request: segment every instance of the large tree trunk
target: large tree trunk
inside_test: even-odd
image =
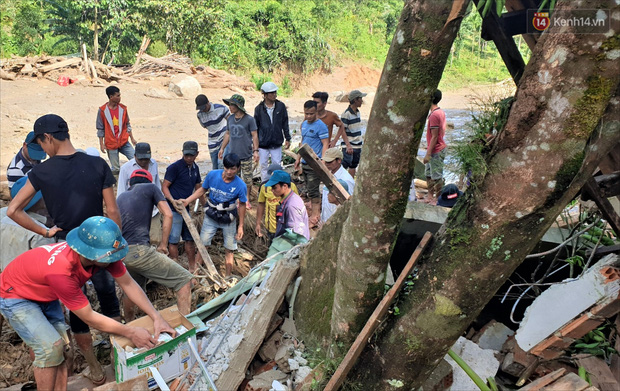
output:
[[[394,240],[405,210],[413,172],[414,161],[430,104],[431,95],[438,85],[452,45],[467,7],[468,1],[432,1],[410,0],[406,2],[390,48],[369,119],[360,168],[356,180],[356,187],[348,217],[343,226],[339,245],[337,271],[331,325],[332,338],[343,342],[345,346],[352,342],[383,295],[386,270]]]
[[[470,189],[449,214],[448,219],[438,234],[430,255],[426,258],[412,292],[399,305],[401,316],[388,320],[376,344],[365,352],[351,378],[363,382],[365,388],[375,390],[390,389],[385,379],[399,379],[408,390],[420,386],[440,360],[505,281],[532,250],[566,204],[572,199],[591,176],[599,160],[620,142],[620,103],[617,90],[620,76],[617,34],[580,34],[571,27],[552,27],[540,39],[523,76],[505,130],[500,136],[489,160],[489,172],[479,188]],[[592,9],[611,9],[611,14],[619,12],[620,8],[614,1],[569,3],[575,8]]]

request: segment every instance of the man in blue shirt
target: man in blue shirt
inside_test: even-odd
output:
[[[195,160],[198,155],[198,144],[193,141],[186,141],[183,145],[183,157],[169,166],[166,170],[162,187],[162,191],[169,203],[173,214],[173,223],[169,239],[169,256],[176,261],[178,258],[178,244],[181,236],[185,243],[185,250],[188,256],[189,271],[193,273],[196,269],[197,256],[200,263],[200,254],[196,255],[196,248],[190,232],[183,220],[182,215],[178,213],[174,207],[174,201],[189,197],[195,189],[199,189],[201,180],[199,168],[195,162]]]
[[[323,154],[329,147],[329,132],[327,127],[321,120],[317,118],[317,103],[313,100],[307,100],[304,105],[304,120],[301,126],[302,144],[308,144],[320,159]],[[320,219],[320,180],[307,163],[298,155],[295,165],[295,170],[298,171],[301,163],[308,196],[311,200],[312,210],[309,219],[310,227],[315,227],[318,223]]]
[[[223,160],[224,169],[210,171],[205,178],[204,183],[189,197],[181,201],[183,206],[188,206],[195,200],[209,192],[201,234],[201,240],[205,246],[209,246],[213,237],[218,229],[222,229],[224,238],[226,276],[231,276],[234,258],[233,253],[237,248],[236,241],[242,239],[244,233],[243,229],[247,198],[247,189],[243,180],[237,176],[242,162],[236,154],[232,153],[225,156]],[[237,218],[240,223],[237,228]]]

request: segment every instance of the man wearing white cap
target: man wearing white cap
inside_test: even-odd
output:
[[[342,163],[343,154],[341,148],[335,147],[327,150],[322,158],[325,165],[335,177],[338,181],[343,180],[347,185],[346,190],[351,194],[353,194],[355,184],[354,179],[342,166],[341,161]],[[321,219],[323,223],[332,216],[336,210],[338,205],[329,202],[328,198],[329,190],[324,185],[322,192]]]
[[[258,104],[255,108],[254,115],[258,130],[259,148],[259,159],[261,171],[261,181],[266,182],[269,178],[267,173],[269,165],[269,157],[271,157],[271,164],[281,164],[282,156],[282,146],[284,143],[285,149],[289,149],[291,137],[289,129],[288,116],[287,110],[285,104],[277,99],[277,92],[278,88],[274,82],[265,82],[261,87],[261,91],[263,95],[263,101]]]

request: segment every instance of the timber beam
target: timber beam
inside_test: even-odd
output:
[[[616,234],[616,235],[620,235],[620,217],[615,211],[612,205],[607,198],[601,195],[600,189],[596,182],[594,178],[590,178],[586,183],[583,188],[587,192],[589,196],[597,205],[602,215],[607,221]]]
[[[620,171],[617,171],[611,174],[597,176],[594,178],[598,188],[599,188],[601,196],[608,198],[620,195]]]
[[[351,197],[350,195],[338,181],[335,177],[319,159],[312,149],[307,144],[303,144],[298,152],[305,161],[341,204]]]
[[[484,19],[483,17],[481,37],[486,40],[492,40],[495,44],[499,53],[514,81],[517,86],[525,68],[525,63],[518,48],[515,43],[513,38],[505,32],[498,16],[492,8]],[[479,0],[474,0],[474,3],[477,7]]]

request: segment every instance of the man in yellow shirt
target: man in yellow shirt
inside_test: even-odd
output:
[[[279,170],[283,170],[280,165],[274,163],[268,167],[266,180],[263,183],[260,188],[258,199],[258,205],[256,223],[256,233],[258,237],[262,237],[263,235],[261,222],[264,220],[264,224],[267,230],[267,234],[271,240],[275,235],[277,223],[276,210],[277,206],[280,204],[281,198],[273,194],[271,187],[266,187],[265,184],[271,177],[274,171]],[[295,184],[291,181],[291,189],[297,194],[299,194],[298,190]]]

